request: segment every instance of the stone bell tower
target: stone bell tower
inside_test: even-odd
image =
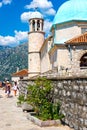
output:
[[[43,31],[43,27],[44,21],[42,15],[38,12],[36,11],[31,14],[31,18],[29,19],[30,29],[29,33],[28,46],[28,77],[30,78],[32,77],[40,74],[40,49],[42,46],[44,42],[44,35],[45,33]]]

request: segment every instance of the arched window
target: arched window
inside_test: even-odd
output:
[[[81,57],[80,62],[80,67],[83,68],[87,68],[87,53],[86,53]]]

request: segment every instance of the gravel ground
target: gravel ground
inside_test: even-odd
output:
[[[27,114],[28,113],[24,113],[21,108],[16,106],[17,99],[17,95],[16,97],[13,96],[13,92],[11,92],[11,94],[10,98],[7,98],[5,93],[3,89],[0,88],[0,130],[72,130],[67,126],[58,126],[54,127],[56,126],[48,127],[40,127],[34,124],[26,118]]]

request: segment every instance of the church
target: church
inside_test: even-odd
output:
[[[51,35],[45,39],[44,24],[44,19],[41,13],[37,11],[33,12],[29,20],[30,29],[28,35],[28,77],[31,78],[38,75],[43,75],[48,76],[46,75],[61,76],[80,76],[87,75],[87,0],[66,0],[59,8],[54,18],[52,25],[50,29],[51,33]]]

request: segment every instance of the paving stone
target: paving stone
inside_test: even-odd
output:
[[[28,113],[23,112],[21,107],[17,107],[17,96],[15,97],[13,96],[13,92],[11,92],[11,94],[10,98],[7,98],[5,93],[4,90],[0,89],[0,96],[1,94],[2,98],[0,98],[0,130],[71,130],[68,126],[66,127],[67,126],[52,127],[40,127],[36,125],[27,119],[27,115]]]

